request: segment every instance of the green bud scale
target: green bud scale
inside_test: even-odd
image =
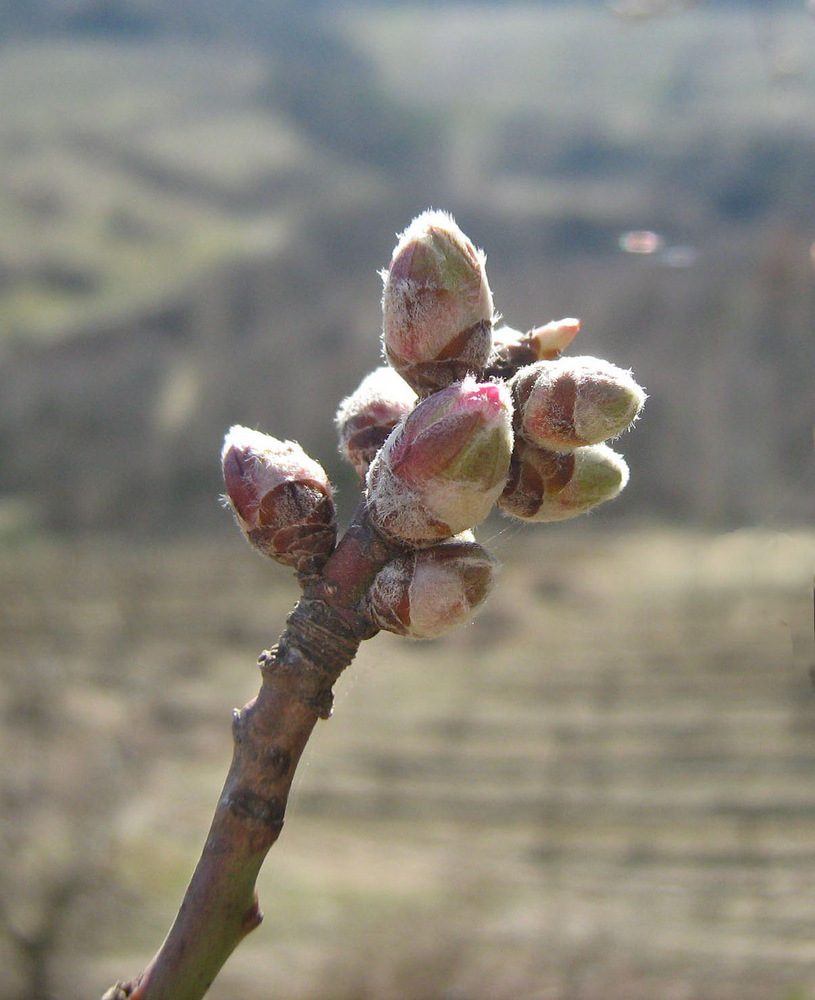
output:
[[[368,506],[372,521],[385,536],[416,546],[428,545],[476,526],[486,518],[506,482],[512,449],[511,402],[507,388],[501,383],[481,383],[466,379],[424,399],[393,431],[371,465],[368,475]]]
[[[628,428],[638,415],[645,401],[645,393],[629,373],[608,362],[592,357],[565,357],[552,361],[542,361],[518,370],[511,383],[516,411],[517,432],[526,440],[543,448],[564,451],[614,438]]]
[[[577,516],[618,495],[627,483],[629,474],[628,466],[622,457],[605,444],[581,447],[569,452],[558,453],[519,441],[514,452],[508,482],[497,503],[503,512],[524,520],[539,522],[562,520]]]
[[[443,212],[427,211],[415,219],[400,236],[388,269],[383,272],[383,351],[388,362],[422,397],[457,381],[469,374],[480,375],[492,352],[493,299],[486,275],[484,254],[473,245],[449,215]]]

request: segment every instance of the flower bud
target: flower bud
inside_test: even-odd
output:
[[[635,420],[645,402],[645,393],[629,373],[603,360],[590,357],[577,357],[539,362],[518,371],[511,382],[516,411],[519,434],[534,445],[557,451],[567,451],[585,445],[598,443],[617,436]]]
[[[540,448],[520,440],[516,445],[507,485],[497,504],[505,513],[529,521],[556,521],[576,516],[617,495],[626,485],[629,473],[628,466],[622,457],[604,444],[582,447],[569,452],[559,453]]]
[[[449,214],[428,210],[415,219],[400,236],[388,270],[383,272],[383,346],[386,359],[420,395],[426,395],[472,374],[480,374],[486,364],[492,349],[493,302],[485,271],[485,257],[462,232]]]
[[[579,331],[580,320],[572,318],[564,318],[533,329],[524,333],[508,327],[502,327],[493,332],[493,352],[489,361],[488,370],[491,375],[510,377],[521,368],[542,360],[554,360],[568,347]]]
[[[340,404],[335,420],[339,438],[340,453],[353,465],[360,479],[364,480],[372,460],[398,422],[415,407],[417,398],[415,393],[392,368],[380,367],[366,376],[356,391]]]
[[[511,406],[508,389],[501,383],[481,383],[466,379],[426,398],[395,428],[372,463],[367,477],[369,510],[373,522],[386,536],[421,547],[473,527],[485,518],[501,492],[507,476],[512,447]]]
[[[377,575],[369,591],[368,600],[372,618],[381,629],[416,639],[434,638],[453,628],[469,623],[478,607],[484,602],[492,588],[499,564],[489,552],[466,534],[426,549],[409,551],[388,563]]]
[[[324,470],[296,442],[284,441],[241,426],[233,426],[225,437],[222,453],[222,465],[228,501],[234,512],[237,523],[249,541],[259,552],[305,576],[317,572],[333,550],[336,542],[336,516],[332,487]]]

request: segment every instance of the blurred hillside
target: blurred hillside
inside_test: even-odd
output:
[[[716,536],[683,530],[592,531],[591,522],[497,535],[490,544],[506,565],[498,588],[475,625],[434,642],[414,643],[384,634],[367,643],[336,688],[336,716],[319,724],[298,772],[282,836],[264,866],[258,890],[266,918],[230,961],[207,996],[214,1000],[808,1000],[815,996],[812,931],[815,733],[808,671],[813,667],[811,583],[815,534],[746,529]],[[255,652],[270,643],[295,597],[296,586],[231,536],[169,545],[69,539],[0,550],[0,752],[0,999],[5,1000],[85,1000],[146,966],[171,921],[201,846],[230,755],[230,708],[256,693]]]
[[[109,529],[140,534],[218,524],[219,442],[228,425],[238,421],[301,440],[343,486],[351,483],[335,456],[331,422],[336,402],[378,361],[379,278],[397,231],[428,204],[448,208],[488,254],[496,304],[511,325],[525,327],[565,314],[582,317],[579,353],[596,353],[633,368],[652,394],[644,421],[622,446],[636,471],[624,503],[601,517],[672,519],[721,525],[798,523],[811,518],[815,280],[810,249],[815,239],[815,21],[802,5],[703,5],[675,16],[633,23],[615,18],[603,5],[464,5],[203,4],[115,3],[2,3],[0,170],[0,526]],[[632,253],[626,232],[655,232],[649,254]]]

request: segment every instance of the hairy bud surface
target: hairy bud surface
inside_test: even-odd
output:
[[[506,513],[523,520],[534,521],[557,521],[577,516],[618,495],[627,483],[629,472],[627,464],[622,457],[605,444],[581,447],[569,452],[557,453],[518,441],[514,453],[508,482],[498,502],[499,507]]]
[[[414,408],[417,401],[416,394],[402,377],[391,368],[381,367],[367,375],[355,392],[341,402],[335,420],[339,441],[339,452],[352,464],[360,479],[364,480],[371,462],[397,423]]]
[[[463,536],[420,550],[410,551],[388,563],[377,575],[369,592],[369,605],[372,618],[381,629],[416,639],[435,638],[454,628],[468,624],[491,590],[500,564],[483,546],[471,539]]]
[[[222,466],[229,504],[232,508],[239,526],[251,544],[264,555],[303,574],[317,572],[334,548],[336,540],[336,514],[332,488],[324,469],[295,442],[282,440],[242,426],[233,426],[226,435],[222,451]]]
[[[373,523],[387,536],[416,546],[426,545],[469,529],[484,520],[504,487],[512,449],[511,402],[506,386],[498,383],[478,383],[473,379],[466,379],[426,398],[395,428],[372,463],[367,477],[368,505]]]
[[[486,276],[484,253],[474,247],[449,214],[428,210],[416,218],[400,236],[388,269],[383,272],[383,346],[386,359],[422,396],[462,379],[466,374],[479,374],[487,363],[492,349],[493,298]]]
[[[619,435],[636,419],[645,401],[645,393],[629,373],[608,362],[592,357],[575,357],[541,362],[520,369],[511,381],[516,411],[518,433],[529,442],[556,451],[565,451],[591,444],[596,444]]]

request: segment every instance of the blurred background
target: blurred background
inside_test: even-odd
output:
[[[336,718],[319,726],[298,774],[284,832],[259,883],[267,920],[230,961],[210,994],[218,1000],[803,1000],[815,999],[815,773],[812,616],[815,321],[815,15],[805,0],[421,3],[272,0],[0,0],[0,970],[0,1000],[84,999],[141,970],[160,943],[195,863],[230,756],[229,712],[257,691],[256,653],[273,642],[297,593],[292,580],[251,553],[219,505],[221,436],[236,421],[301,442],[338,484],[343,518],[354,508],[357,488],[336,453],[332,422],[336,405],[378,361],[380,277],[399,231],[428,206],[448,209],[487,256],[497,309],[521,330],[570,314],[583,322],[575,350],[632,367],[651,395],[638,429],[620,442],[633,474],[623,498],[577,523],[531,528],[490,520],[480,536],[506,565],[498,591],[473,627],[427,645],[377,636],[338,685]]]

